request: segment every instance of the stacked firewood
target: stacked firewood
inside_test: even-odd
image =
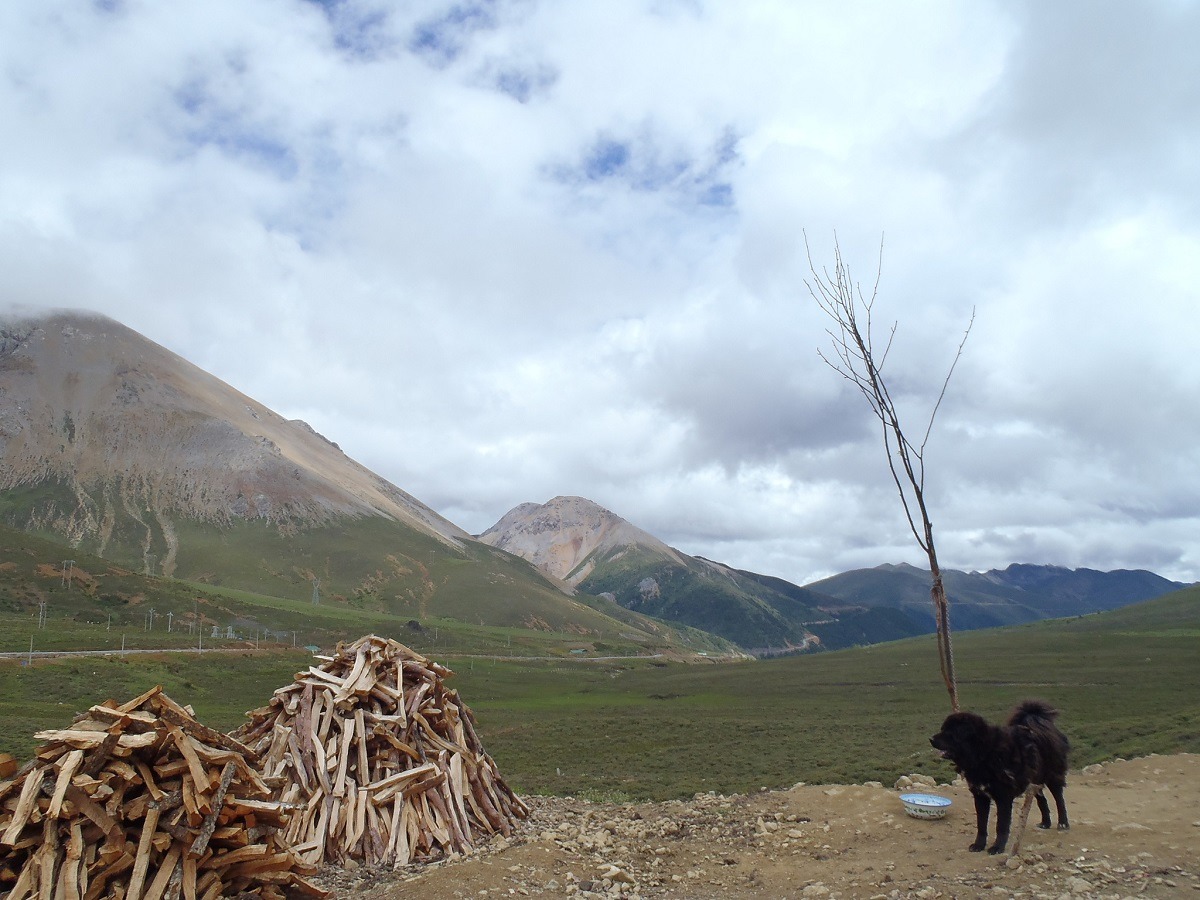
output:
[[[299,876],[315,872],[282,843],[280,829],[287,821],[285,808],[271,798],[271,785],[255,770],[256,756],[246,746],[196,721],[189,709],[179,706],[157,687],[123,705],[107,702],[93,707],[67,728],[35,733],[43,742],[32,759],[0,783],[0,895],[12,900],[35,897],[39,900],[213,900],[220,896],[248,895],[274,900],[289,896],[323,898],[329,895]]]
[[[395,641],[370,635],[321,658],[291,684],[276,691],[270,705],[247,714],[251,720],[233,735],[256,751],[264,775],[286,780],[277,797],[299,810],[285,831],[286,840],[310,863],[355,861],[399,866],[472,852],[481,839],[494,834],[510,835],[517,819],[528,816],[528,809],[507,786],[476,734],[473,715],[454,690],[447,690],[443,680],[453,672]]]

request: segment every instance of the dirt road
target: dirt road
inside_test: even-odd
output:
[[[343,900],[455,900],[508,897],[783,898],[1053,898],[1200,897],[1200,756],[1188,754],[1114,762],[1071,774],[1066,795],[1073,828],[1065,833],[1028,828],[1019,859],[967,852],[975,830],[970,793],[960,784],[936,789],[954,802],[946,818],[932,822],[906,816],[893,786],[798,785],[790,790],[731,796],[700,795],[688,801],[626,805],[597,804],[562,798],[530,798],[534,813],[515,840],[493,842],[474,857],[393,873],[354,868],[329,871],[327,879]],[[941,765],[932,762],[927,772],[945,774]]]

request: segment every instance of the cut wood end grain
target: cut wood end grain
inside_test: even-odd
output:
[[[322,900],[330,894],[301,878],[316,871],[287,846],[280,831],[290,811],[275,799],[255,767],[256,755],[244,745],[197,722],[188,708],[178,705],[157,687],[120,706],[110,701],[93,707],[67,728],[36,733],[43,742],[32,760],[0,785],[0,894],[7,900],[181,900],[212,900],[221,895],[247,895],[275,900],[290,896]]]
[[[472,852],[479,843],[494,834],[511,835],[517,821],[529,815],[526,805],[510,790],[478,739],[471,710],[443,683],[452,671],[393,640],[370,634],[321,658],[290,685],[276,690],[268,706],[247,714],[250,721],[232,735],[258,755],[265,777],[283,779],[276,799],[300,810],[285,829],[287,840],[312,864],[350,860],[398,867]]]

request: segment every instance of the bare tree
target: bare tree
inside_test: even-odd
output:
[[[882,272],[883,242],[881,238],[875,281],[868,299],[858,283],[854,282],[835,235],[833,271],[815,266],[805,233],[805,245],[813,280],[805,283],[811,295],[834,324],[826,331],[832,339],[832,357],[818,350],[823,361],[860,390],[881,425],[889,469],[897,489],[912,533],[928,558],[932,580],[931,597],[934,606],[940,667],[955,712],[959,707],[946,593],[937,556],[925,492],[925,452],[935,419],[974,322],[974,311],[925,424],[919,445],[907,437],[883,372],[898,326],[893,321],[881,345],[875,344],[873,314]]]

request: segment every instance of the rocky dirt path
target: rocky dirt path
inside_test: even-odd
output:
[[[455,900],[508,897],[645,898],[957,898],[995,897],[1054,898],[1200,897],[1200,756],[1187,754],[1114,762],[1072,774],[1066,795],[1073,828],[1067,832],[1028,829],[1019,859],[967,852],[975,831],[970,793],[961,783],[936,789],[954,802],[946,818],[932,822],[905,816],[896,789],[877,785],[799,785],[789,790],[735,796],[699,795],[688,801],[621,805],[599,804],[565,798],[530,798],[533,814],[514,841],[495,841],[474,857],[392,873],[352,868],[325,873],[342,900]]]

